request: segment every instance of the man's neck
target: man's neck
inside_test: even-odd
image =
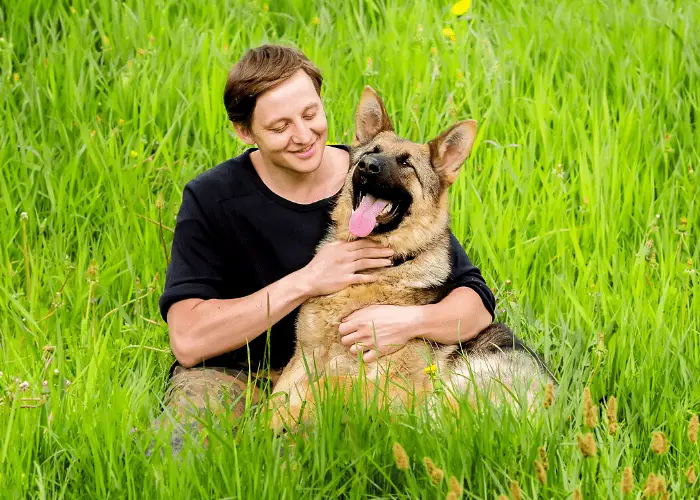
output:
[[[258,174],[267,187],[278,195],[292,202],[302,204],[309,204],[330,197],[339,189],[338,182],[338,173],[334,168],[332,157],[326,146],[320,165],[315,171],[308,173],[301,173],[288,169],[278,167],[267,162],[258,150],[251,153],[251,160]]]

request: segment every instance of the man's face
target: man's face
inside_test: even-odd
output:
[[[258,96],[251,122],[251,126],[248,134],[239,134],[244,141],[250,144],[255,143],[268,164],[302,173],[314,172],[320,164],[327,139],[327,121],[320,97],[317,93],[312,81],[303,70],[299,70],[290,78],[279,85]]]

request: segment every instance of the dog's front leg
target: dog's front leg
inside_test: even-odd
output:
[[[270,403],[270,407],[274,412],[270,423],[271,427],[277,434],[286,428],[291,429],[298,425],[302,406],[307,397],[309,390],[309,382],[303,356],[300,350],[297,350],[289,363],[284,369],[279,379],[273,388]],[[313,377],[314,361],[318,356],[311,356],[309,371]]]

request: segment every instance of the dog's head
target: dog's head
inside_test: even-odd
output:
[[[434,244],[436,238],[444,235],[449,226],[448,187],[456,180],[461,166],[470,153],[476,133],[476,122],[471,120],[458,122],[436,138],[426,144],[415,143],[397,136],[382,101],[373,89],[367,85],[362,93],[356,116],[355,136],[350,154],[350,166],[347,179],[333,214],[337,238],[342,239],[365,237],[387,243],[400,255],[409,256],[414,255]]]

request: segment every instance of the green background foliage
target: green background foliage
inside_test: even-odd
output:
[[[684,475],[692,461],[700,468],[700,452],[687,436],[688,420],[700,411],[698,190],[700,7],[696,2],[475,1],[467,15],[455,16],[446,2],[396,0],[228,2],[128,1],[22,2],[0,1],[0,302],[0,496],[11,498],[145,497],[192,498],[445,497],[447,481],[433,486],[420,461],[426,456],[464,484],[464,498],[494,498],[518,480],[525,498],[569,498],[576,487],[588,498],[619,497],[622,468],[633,467],[637,498],[649,473],[661,474],[674,498],[697,498],[700,485],[689,485]],[[143,454],[172,357],[156,303],[164,282],[167,255],[183,186],[190,178],[244,150],[226,119],[221,96],[228,69],[245,50],[267,41],[297,45],[322,69],[330,142],[349,142],[361,88],[370,83],[382,96],[400,135],[427,142],[458,119],[473,118],[480,124],[475,148],[451,194],[454,231],[497,295],[499,315],[546,358],[561,383],[553,406],[529,421],[506,412],[468,410],[437,425],[417,413],[389,424],[382,413],[330,404],[319,428],[305,436],[275,439],[250,415],[235,438],[231,424],[211,433],[207,449],[191,442],[181,460]],[[582,458],[576,437],[585,431],[581,400],[588,385],[596,403],[617,396],[620,431],[609,436],[604,408],[596,429],[597,457]],[[536,480],[533,463],[543,445],[550,459],[546,486]],[[390,450],[396,440],[405,447],[413,467],[407,472],[397,470]],[[649,448],[653,431],[665,432],[670,451],[659,455]]]

